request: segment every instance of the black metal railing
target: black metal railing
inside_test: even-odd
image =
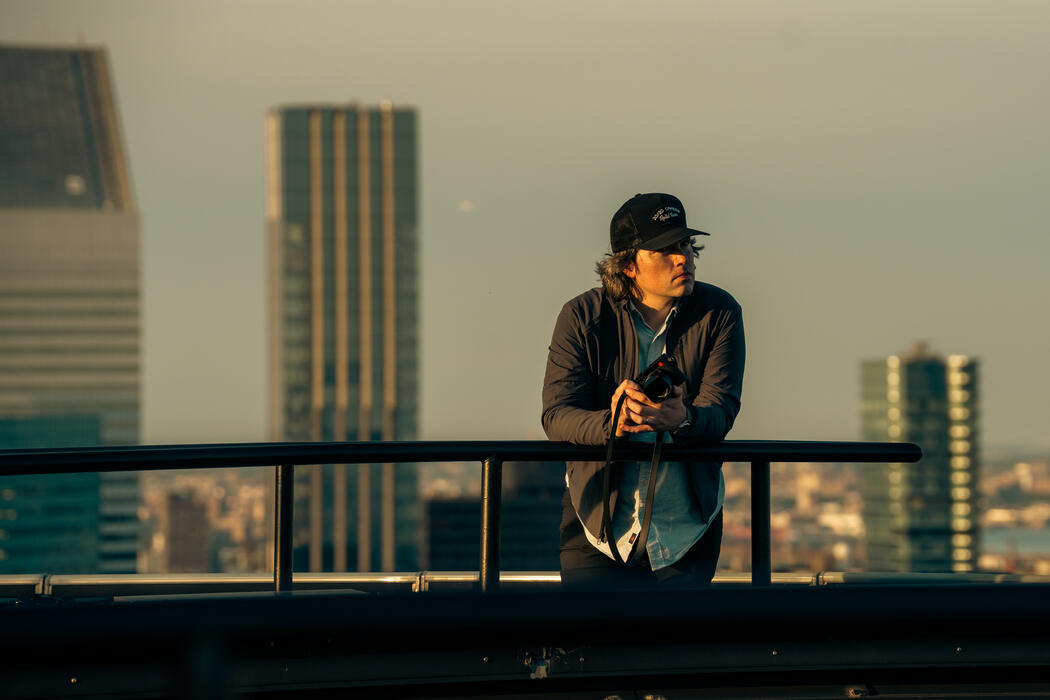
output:
[[[431,441],[423,442],[362,442],[213,444],[19,450],[0,450],[0,477],[21,474],[44,474],[230,467],[275,467],[275,507],[274,590],[285,593],[292,590],[292,553],[294,470],[297,465],[450,462],[480,462],[482,466],[480,569],[480,591],[493,592],[499,589],[502,462],[508,461],[604,461],[605,448],[541,441]],[[769,441],[726,441],[704,447],[665,446],[662,457],[668,461],[748,462],[751,467],[752,586],[771,585],[770,516],[770,462],[908,463],[921,459],[920,447],[909,443]],[[617,451],[617,459],[649,460],[647,447],[630,445]]]

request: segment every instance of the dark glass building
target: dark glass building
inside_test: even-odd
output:
[[[22,475],[0,478],[0,574],[39,572],[96,573],[98,566],[101,473],[84,474]],[[100,441],[100,422],[97,414],[13,418],[0,418],[0,446],[29,449],[97,445]]]
[[[412,440],[418,434],[418,270],[416,112],[384,103],[373,109],[327,105],[286,106],[275,109],[267,116],[267,215],[269,259],[269,422],[272,439],[320,441]],[[328,465],[298,469],[296,548],[308,570],[346,570],[355,561],[357,571],[415,569],[418,557],[419,500],[415,465]]]
[[[140,341],[139,218],[135,206],[105,50],[0,46],[0,420],[15,421],[0,436],[0,448],[71,445],[69,437],[75,433],[80,446],[136,444],[140,434]],[[77,526],[76,537],[85,537],[72,560],[62,556],[67,533],[53,528],[53,546],[37,543],[56,556],[7,560],[7,570],[118,573],[136,571],[139,492],[135,473],[115,472],[85,480],[32,477],[0,484],[8,496],[3,515],[20,519],[53,495],[56,503],[68,500],[76,482],[84,489],[74,510],[92,503],[97,512]],[[62,416],[85,417],[95,425],[94,431],[74,433],[61,426]],[[27,533],[9,522],[0,521],[0,531]],[[29,552],[8,536],[9,551]]]
[[[979,533],[977,512],[978,428],[978,361],[962,355],[939,357],[920,344],[909,353],[861,363],[862,440],[876,441],[901,441],[917,443],[923,451],[923,459],[916,464],[863,465],[861,470],[869,570],[881,571],[922,572],[973,572],[978,557]]]
[[[566,488],[564,463],[544,462],[505,462],[503,466],[501,521],[501,566],[504,571],[550,571],[559,569],[559,527],[563,511],[561,500]],[[421,554],[421,568],[448,571],[478,570],[480,563],[480,541],[481,503],[477,496],[468,498],[432,499],[424,503],[423,550]]]
[[[67,49],[0,46],[0,208],[131,210],[132,198],[105,49]]]

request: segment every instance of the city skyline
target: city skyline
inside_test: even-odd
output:
[[[265,439],[264,362],[263,121],[266,108],[276,103],[390,99],[421,109],[421,438],[540,438],[538,394],[547,342],[560,301],[594,284],[592,264],[607,247],[607,218],[624,197],[641,190],[670,190],[682,197],[692,223],[714,233],[697,275],[731,291],[743,304],[750,351],[741,416],[730,438],[855,439],[860,433],[855,411],[857,360],[904,350],[913,338],[982,358],[986,446],[1047,447],[1046,373],[1031,372],[1050,349],[1040,306],[1050,289],[1040,264],[1050,251],[1039,226],[1050,212],[1040,192],[1050,148],[1041,132],[1050,101],[1031,68],[1049,56],[1038,31],[1049,11],[1038,4],[1010,3],[995,13],[979,5],[882,3],[847,8],[819,1],[802,8],[666,3],[641,18],[627,6],[583,3],[563,8],[454,2],[431,8],[426,3],[263,5],[248,14],[236,2],[228,6],[44,2],[6,5],[0,40],[109,46],[144,220],[144,440],[152,443]],[[659,50],[625,55],[612,38],[626,33]],[[382,49],[392,58],[372,71],[354,70]],[[627,85],[637,86],[649,100],[622,100]],[[227,42],[222,27],[239,26],[239,40]],[[395,35],[367,28],[398,25]]]

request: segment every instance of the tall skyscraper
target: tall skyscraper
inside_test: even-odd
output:
[[[352,105],[289,106],[272,109],[267,118],[267,217],[269,260],[269,422],[273,440],[408,440],[417,438],[418,391],[416,115],[413,109],[394,108],[386,101],[377,108],[360,109]],[[415,465],[333,465],[297,469],[296,550],[305,553],[309,570],[347,570],[355,559],[357,571],[407,569],[416,567],[420,511]]]
[[[977,504],[977,477],[979,462],[978,360],[957,354],[943,358],[928,351],[924,344],[918,344],[911,352],[861,363],[862,439],[874,441],[901,441],[917,443],[923,451],[923,458],[916,464],[865,465],[861,468],[869,569],[914,572],[973,572],[978,557],[979,535]]]
[[[67,446],[72,426],[92,424],[95,443],[106,445],[133,444],[139,442],[140,402],[139,217],[135,207],[105,49],[68,49],[0,46],[0,419],[10,420],[4,447]],[[34,558],[31,564],[7,558],[8,571],[28,565],[58,573],[66,571],[133,572],[136,567],[139,492],[135,473],[113,473],[76,479],[29,478],[8,482],[0,509],[0,531],[23,531],[13,522],[46,502],[51,504],[53,537],[37,529],[39,550],[51,556]],[[78,525],[79,551],[66,552],[63,507],[84,510],[84,497],[97,503],[99,514],[87,535]],[[83,536],[95,543],[85,558]]]

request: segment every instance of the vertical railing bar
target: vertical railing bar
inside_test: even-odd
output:
[[[493,593],[499,591],[501,493],[502,489],[502,460],[497,454],[487,458],[482,462],[480,570],[479,575],[481,593]]]
[[[751,511],[752,551],[752,586],[762,587],[771,585],[771,505],[770,482],[770,462],[752,461],[751,466]]]
[[[274,587],[276,593],[287,593],[292,591],[292,549],[294,489],[294,465],[282,464],[275,467],[275,527],[274,550]]]

